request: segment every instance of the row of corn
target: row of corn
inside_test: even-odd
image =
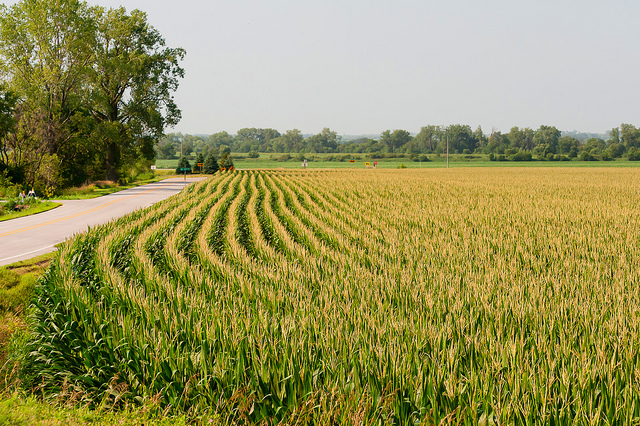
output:
[[[32,328],[23,370],[26,382],[52,393],[70,385],[91,401],[115,403],[159,401],[164,409],[191,413],[216,412],[230,421],[371,424],[441,423],[474,424],[524,423],[637,424],[640,420],[640,251],[639,172],[633,169],[458,169],[453,173],[436,169],[415,171],[256,171],[225,173],[189,186],[175,197],[78,236],[64,244],[37,291]]]

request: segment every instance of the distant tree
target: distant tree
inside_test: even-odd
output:
[[[638,148],[634,147],[633,147],[629,149],[628,153],[628,157],[629,161],[640,161],[640,151]]]
[[[389,130],[385,130],[381,135],[381,142],[387,146],[388,152],[395,152],[402,147],[412,140],[412,138],[409,132],[405,130],[398,129],[392,132]]]
[[[335,152],[338,146],[339,137],[338,137],[336,132],[332,131],[328,128],[324,128],[321,133],[312,136],[305,140],[306,147],[307,152],[326,153],[330,153]]]
[[[437,147],[439,140],[441,139],[442,131],[439,126],[432,125],[428,125],[421,128],[420,132],[413,138],[414,146],[416,146],[418,151],[424,153],[430,153],[435,151]]]
[[[558,141],[557,149],[557,153],[562,154],[569,154],[573,151],[577,152],[579,146],[579,142],[576,138],[569,136],[562,136]]]
[[[191,173],[191,165],[187,158],[183,156],[184,157],[180,157],[177,168],[176,169],[176,173],[180,174],[185,172],[184,170],[179,170],[182,169],[189,169],[186,173]]]
[[[168,137],[163,137],[158,143],[155,148],[158,158],[163,159],[172,159],[176,158],[176,149],[174,144]]]
[[[609,145],[613,144],[617,144],[621,142],[620,139],[620,131],[618,127],[612,128],[609,134],[609,139],[607,140],[607,144]]]
[[[200,172],[202,171],[201,167],[198,166],[198,164],[204,163],[204,156],[201,152],[196,155],[196,159],[193,165],[193,171],[196,172]]]
[[[621,141],[626,147],[628,149],[632,147],[640,148],[640,129],[635,128],[632,124],[621,124],[620,129],[620,137]]]
[[[475,149],[482,149],[487,145],[488,141],[488,139],[484,134],[482,130],[481,126],[478,126],[476,130],[474,131],[473,136],[476,140],[477,148]]]
[[[551,126],[541,125],[539,129],[534,132],[533,141],[535,148],[540,155],[545,157],[550,152],[555,154],[557,152],[557,148],[558,142],[562,132],[555,127]]]
[[[234,137],[229,134],[225,131],[223,131],[210,135],[207,140],[207,144],[212,147],[218,149],[221,145],[230,146],[233,144]]]
[[[234,165],[232,157],[228,153],[224,153],[226,154],[223,154],[218,162],[220,168],[225,168],[223,169],[229,170],[230,167],[234,167]]]
[[[606,150],[608,154],[609,155],[613,158],[618,158],[622,157],[625,152],[625,147],[623,144],[619,143],[616,143],[609,145]]]
[[[216,156],[211,151],[206,157],[204,163],[204,173],[208,174],[212,174],[218,171],[219,167]]]
[[[470,126],[466,125],[454,124],[456,125],[451,125],[446,128],[446,134],[444,137],[443,151],[446,150],[446,137],[449,136],[449,144],[450,152],[457,153],[462,153],[466,148],[471,152],[475,152],[477,141],[474,137]]]

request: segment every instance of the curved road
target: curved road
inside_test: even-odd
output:
[[[70,200],[56,201],[63,205],[49,211],[33,215],[0,222],[0,266],[31,258],[55,250],[55,245],[77,233],[86,231],[89,226],[94,226],[122,216],[137,209],[147,207],[170,196],[178,193],[187,185],[203,178],[172,178],[138,187],[125,190],[101,197],[85,200]]]

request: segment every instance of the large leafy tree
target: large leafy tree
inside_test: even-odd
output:
[[[145,13],[135,9],[128,15],[124,8],[108,9],[98,7],[93,10],[95,19],[96,37],[89,74],[91,85],[90,111],[96,122],[97,130],[95,134],[102,149],[97,154],[104,158],[107,179],[115,180],[119,177],[118,172],[123,163],[130,163],[138,159],[154,159],[153,145],[163,133],[165,127],[177,124],[181,117],[180,111],[175,104],[172,94],[177,88],[179,79],[185,75],[179,64],[185,53],[181,48],[167,48],[159,32],[148,23]]]
[[[10,7],[0,6],[0,52],[2,68],[11,88],[21,99],[16,109],[17,130],[10,137],[16,166],[28,169],[28,179],[32,181],[36,179],[42,165],[53,162],[55,166],[60,166],[62,162],[71,163],[77,162],[87,151],[78,145],[82,139],[78,137],[79,115],[84,95],[84,80],[91,57],[91,49],[94,39],[90,8],[84,3],[74,0],[24,0]]]
[[[13,159],[21,158],[22,166],[30,170],[31,180],[43,179],[43,169],[55,169],[62,183],[75,183],[90,178],[118,179],[123,167],[154,157],[153,145],[163,133],[165,127],[177,124],[181,114],[171,97],[184,73],[178,62],[184,57],[184,50],[167,48],[160,34],[148,23],[144,12],[135,10],[128,14],[124,8],[112,9],[91,6],[78,0],[23,0],[9,8],[2,6],[0,10],[0,63],[10,87],[20,98],[14,114],[16,122],[15,131],[4,139],[11,140]]]

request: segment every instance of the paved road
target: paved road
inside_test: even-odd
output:
[[[173,178],[150,184],[122,191],[98,198],[83,200],[70,200],[60,201],[61,206],[49,211],[30,216],[0,222],[0,266],[27,259],[55,250],[55,245],[77,233],[86,231],[88,226],[94,226],[122,216],[137,209],[147,207],[179,192],[187,185],[203,178],[197,178]]]

